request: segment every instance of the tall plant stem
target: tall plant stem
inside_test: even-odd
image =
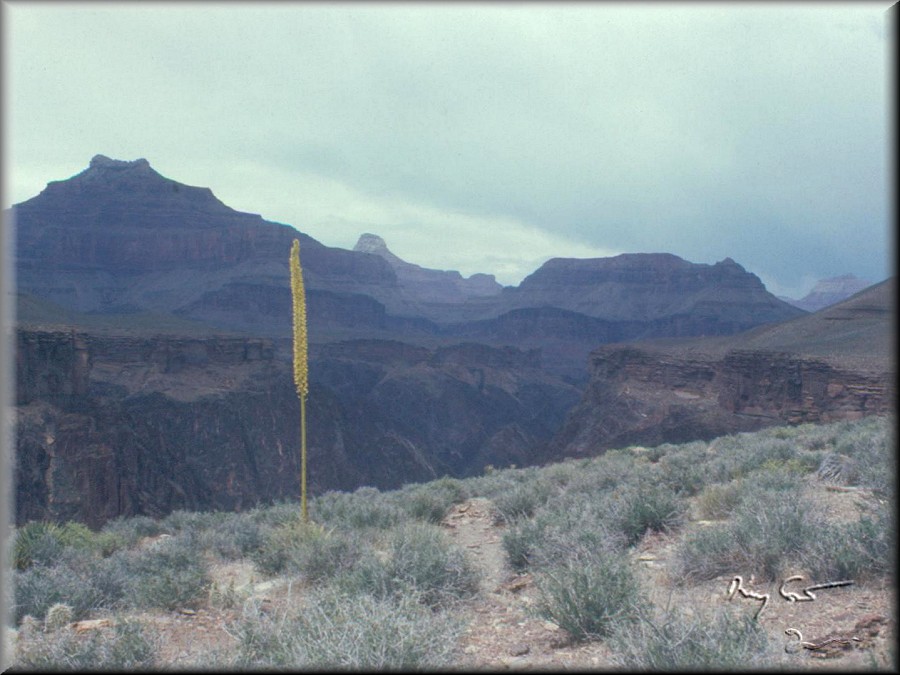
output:
[[[307,497],[307,452],[306,429],[306,397],[302,395],[300,399],[301,405],[301,514],[303,522],[308,522]]]

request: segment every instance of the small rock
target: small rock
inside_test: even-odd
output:
[[[106,617],[102,619],[82,620],[74,623],[73,628],[76,633],[80,633],[101,628],[112,626],[112,621]]]
[[[530,648],[527,644],[521,643],[513,646],[509,651],[509,655],[515,657],[522,656],[530,652]]]
[[[858,620],[854,627],[854,632],[866,634],[870,637],[874,637],[878,635],[881,630],[881,626],[887,622],[886,617],[878,614],[871,613],[863,616]]]

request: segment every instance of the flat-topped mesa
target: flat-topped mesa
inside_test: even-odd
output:
[[[691,262],[669,253],[636,253],[604,258],[581,259],[555,258],[548,261],[514,289],[508,289],[507,298],[514,307],[554,306],[609,320],[657,320],[667,317],[703,317],[715,315],[729,323],[727,333],[757,324],[793,318],[803,313],[767,292],[760,279],[729,258],[711,265]]]
[[[757,276],[749,273],[731,258],[727,258],[712,265],[689,262],[673,254],[665,253],[631,253],[603,258],[554,258],[549,260],[533,273],[524,279],[519,286],[520,290],[556,286],[580,286],[607,283],[677,285],[682,288],[703,286],[713,281],[736,280],[742,285],[763,289],[763,285]]]
[[[150,164],[146,159],[142,158],[133,161],[112,159],[102,154],[97,154],[90,160],[89,168],[96,169],[110,169],[143,168],[150,168]]]

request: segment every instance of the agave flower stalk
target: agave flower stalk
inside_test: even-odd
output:
[[[307,499],[307,452],[306,429],[306,400],[309,392],[308,377],[308,345],[305,292],[299,256],[299,241],[294,238],[290,255],[290,277],[292,297],[293,331],[293,369],[294,381],[301,408],[301,514],[303,522],[308,522]]]

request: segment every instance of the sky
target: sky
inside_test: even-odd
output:
[[[209,187],[226,205],[295,227],[329,246],[352,248],[362,233],[379,234],[397,256],[425,267],[494,274],[504,285],[515,285],[552,257],[590,258],[641,252],[669,252],[693,262],[711,264],[730,256],[777,294],[800,298],[820,279],[849,273],[876,283],[894,273],[890,118],[892,102],[888,2],[816,3],[362,3],[45,3],[3,1],[3,207],[34,197],[49,183],[82,172],[96,153],[123,160],[146,158],[160,174],[184,184]]]

